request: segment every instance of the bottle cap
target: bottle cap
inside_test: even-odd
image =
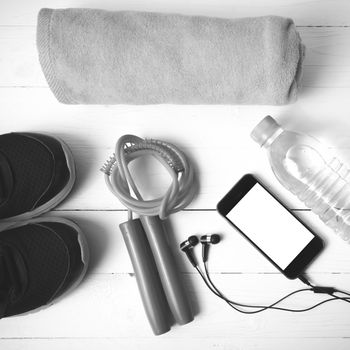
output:
[[[266,142],[275,132],[281,128],[279,124],[270,116],[266,116],[265,118],[261,120],[259,124],[253,129],[250,135],[252,139],[256,142],[261,146],[263,146]]]

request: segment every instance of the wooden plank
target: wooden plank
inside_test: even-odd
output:
[[[275,115],[287,127],[312,134],[329,144],[350,165],[349,119],[346,114],[350,107],[349,28],[299,28],[307,50],[302,92],[298,103],[283,107],[249,106],[66,106],[58,104],[49,90],[38,63],[35,42],[36,14],[41,7],[100,7],[115,10],[125,9],[184,13],[228,17],[256,16],[272,13],[293,18],[298,26],[350,26],[350,3],[346,0],[309,1],[305,0],[247,0],[185,0],[122,1],[103,0],[99,2],[74,0],[26,1],[14,0],[0,6],[0,80],[1,132],[26,130],[56,134],[66,140],[73,151],[77,163],[78,179],[73,193],[52,215],[68,217],[76,221],[86,233],[91,249],[91,265],[87,277],[79,288],[61,301],[46,310],[29,315],[1,320],[0,349],[33,349],[135,349],[246,349],[348,349],[350,318],[346,303],[334,302],[304,314],[287,314],[271,311],[254,316],[241,315],[210,294],[176,246],[190,234],[221,233],[224,241],[210,251],[210,263],[213,278],[226,294],[239,301],[250,303],[271,302],[286,293],[304,286],[298,281],[290,281],[283,277],[221,218],[213,210],[218,200],[245,172],[256,172],[292,209],[304,207],[278,184],[271,171],[265,155],[249,138],[249,131],[266,114]],[[201,185],[199,195],[189,208],[196,210],[178,213],[171,218],[169,237],[197,315],[195,322],[183,327],[175,326],[171,332],[157,338],[152,335],[144,315],[131,265],[117,225],[127,218],[121,205],[108,193],[98,168],[113,150],[113,144],[120,135],[131,132],[143,136],[157,137],[177,143],[194,161]],[[325,252],[313,263],[308,271],[314,282],[350,290],[349,248],[308,211],[297,211],[298,215],[327,241]],[[167,179],[158,167],[146,167],[142,161],[135,169],[146,178],[152,177],[155,181],[142,183],[151,194],[159,194],[166,189]],[[324,298],[320,295],[306,294],[289,301],[287,306],[298,307],[309,305]],[[200,246],[195,252],[200,258]]]
[[[45,310],[27,315],[2,319],[1,324],[1,338],[117,338],[150,339],[156,341],[151,332],[143,312],[134,277],[127,275],[111,275],[90,275],[76,290],[56,304]],[[274,311],[269,311],[254,315],[243,315],[229,308],[227,304],[213,296],[206,288],[198,275],[185,275],[185,284],[196,314],[195,321],[185,326],[174,326],[171,331],[161,337],[170,345],[174,339],[215,338],[216,342],[226,338],[246,337],[250,339],[259,339],[263,338],[278,340],[285,338],[350,338],[350,305],[338,301],[326,304],[312,311],[299,314]],[[213,277],[218,286],[231,298],[244,303],[269,303],[289,292],[303,287],[301,282],[289,280],[278,275],[238,275],[218,275]],[[325,299],[326,297],[307,292],[285,302],[285,306],[296,308],[308,306]],[[339,276],[335,275],[328,275],[323,277],[329,285],[346,286],[350,287],[350,275]]]
[[[302,39],[307,48],[304,69],[303,85],[310,87],[350,87],[350,73],[348,64],[350,57],[350,28],[299,28]],[[47,84],[41,70],[38,60],[35,41],[36,33],[35,27],[18,27],[6,26],[0,28],[0,44],[2,48],[2,54],[0,60],[0,86],[37,86],[46,87]]]
[[[179,244],[191,235],[198,235],[218,233],[223,237],[221,243],[210,248],[210,270],[216,273],[222,272],[227,273],[280,273],[237,232],[222,218],[215,212],[196,212],[182,212],[172,216],[167,224],[169,242],[181,271],[185,273],[195,272],[193,268],[179,248]],[[133,271],[118,225],[127,220],[126,212],[86,212],[82,211],[72,212],[61,211],[52,213],[56,216],[67,217],[78,223],[86,234],[91,252],[90,272],[95,273],[132,273]],[[330,229],[326,228],[314,214],[302,211],[296,213],[304,222],[312,226],[313,230],[325,240],[326,246],[323,252],[311,265],[307,271],[316,283],[323,273],[350,273],[350,266],[349,245],[336,236]],[[200,244],[194,251],[198,261],[201,261],[201,249]]]
[[[346,117],[346,111],[350,110],[349,89],[305,89],[298,103],[288,106],[171,106],[166,105],[154,106],[70,106],[59,104],[48,89],[1,88],[0,97],[3,117],[1,127],[2,132],[21,131],[33,131],[57,135],[66,141],[72,149],[77,164],[78,178],[77,183],[71,195],[62,205],[61,209],[123,209],[122,205],[106,188],[102,174],[98,169],[112,153],[115,142],[122,134],[131,133],[144,137],[158,138],[172,142],[184,150],[194,163],[199,177],[200,186],[199,195],[189,207],[193,209],[214,209],[218,201],[243,174],[250,172],[257,173],[290,208],[303,208],[302,204],[279,184],[272,172],[265,153],[250,139],[249,134],[255,125],[267,114],[271,114],[292,130],[306,132],[337,148],[336,153],[346,162],[350,164],[349,142],[348,131],[350,127],[350,119]],[[146,167],[141,163],[137,172],[139,179],[152,177],[153,181],[144,183],[144,188],[149,196],[163,193],[168,185],[168,176],[159,166],[152,169]]]
[[[146,2],[141,0],[119,0],[117,3],[112,0],[101,0],[97,2],[92,1],[72,0],[52,0],[48,2],[44,0],[36,0],[28,2],[24,2],[19,0],[14,0],[3,5],[0,14],[0,23],[4,25],[35,25],[37,13],[41,7],[61,8],[72,7],[83,7],[100,8],[112,10],[131,10],[165,12],[174,12],[192,15],[202,15],[234,18],[252,16],[270,15],[271,14],[294,18],[297,25],[311,25],[318,26],[322,25],[335,26],[342,26],[350,24],[350,8],[348,0],[321,0],[317,1],[295,0],[266,0],[262,2],[258,0],[236,0],[233,2],[229,0],[208,0],[204,1],[198,0],[180,0],[176,1],[166,0],[151,0]]]
[[[2,132],[24,130],[51,133],[62,137],[71,147],[77,163],[78,177],[77,185],[65,205],[72,209],[108,209],[123,208],[117,199],[107,190],[102,173],[98,170],[114,151],[113,147],[118,137],[126,133],[133,133],[137,135],[158,138],[174,142],[193,158],[198,167],[202,161],[201,180],[201,190],[202,196],[211,198],[211,209],[219,199],[243,173],[249,170],[249,151],[244,155],[238,138],[234,145],[231,140],[245,132],[250,150],[261,151],[249,139],[249,125],[242,128],[245,123],[234,124],[231,113],[236,107],[209,107],[204,110],[197,107],[178,106],[170,108],[166,106],[151,107],[103,106],[66,106],[58,104],[47,89],[1,89],[2,114],[7,117],[2,119]],[[153,175],[156,179],[148,188],[149,193],[163,193],[168,185],[168,177],[159,166],[153,171],[146,168],[146,174]],[[213,134],[209,124],[216,113],[221,113],[224,124],[217,127],[217,133]],[[256,115],[263,115],[272,109],[256,109]],[[234,157],[235,161],[231,165],[224,158],[226,149],[226,156]],[[222,146],[221,162],[218,161],[218,143]],[[211,183],[207,182],[213,170],[216,175]],[[268,169],[264,156],[259,159]],[[231,167],[235,169],[236,175],[227,171]],[[192,145],[198,150],[193,154]],[[202,129],[204,133],[193,132]],[[145,168],[138,175],[144,175]],[[214,190],[217,186],[222,188],[218,191]],[[192,207],[198,207],[195,201]],[[187,132],[189,137],[184,137]]]
[[[125,350],[138,349],[147,349],[162,350],[166,348],[170,350],[187,349],[190,344],[191,350],[202,350],[206,349],[225,350],[239,350],[243,349],[248,350],[280,350],[282,345],[284,350],[307,349],[327,349],[348,350],[350,346],[350,339],[340,338],[319,338],[315,339],[305,338],[296,339],[283,337],[276,339],[264,338],[252,338],[248,337],[222,338],[219,339],[215,338],[202,337],[196,338],[192,336],[190,340],[185,338],[175,338],[170,340],[164,337],[150,338],[137,338],[133,337],[125,339],[121,338],[82,339],[78,338],[68,339],[4,339],[0,340],[0,347],[9,350],[17,350],[25,348],[27,350],[44,350],[48,349],[53,350],[69,349],[82,350],[100,348],[104,350],[110,350],[121,349]]]

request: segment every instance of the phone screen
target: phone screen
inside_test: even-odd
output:
[[[236,226],[277,265],[283,270],[289,265],[312,240],[315,236],[291,214],[269,193],[257,182],[246,194],[225,216]]]

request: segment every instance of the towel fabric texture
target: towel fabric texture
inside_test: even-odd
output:
[[[273,16],[237,19],[228,19],[127,11],[117,12],[89,9],[42,9],[38,14],[37,43],[40,62],[49,85],[58,101],[69,104],[159,104],[163,103],[182,104],[267,104],[278,105],[296,101],[301,75],[304,47],[291,19]]]

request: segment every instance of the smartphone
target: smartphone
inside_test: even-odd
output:
[[[237,184],[231,189],[217,205],[217,211],[224,217],[260,252],[279,270],[289,279],[295,279],[305,270],[307,266],[321,251],[324,245],[322,240],[317,236],[288,209],[260,182],[252,174],[247,174],[241,178]]]

